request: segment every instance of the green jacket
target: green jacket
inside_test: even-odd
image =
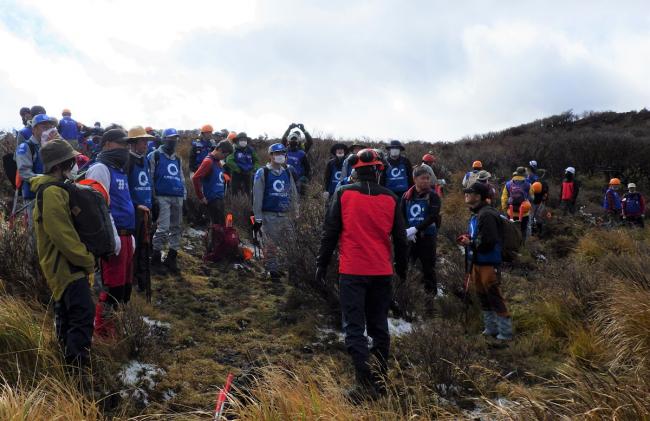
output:
[[[95,261],[94,257],[86,248],[74,227],[69,205],[69,194],[63,188],[52,186],[44,190],[42,199],[43,207],[43,217],[40,221],[40,213],[37,205],[34,206],[33,217],[40,266],[56,301],[60,300],[66,287],[72,282],[94,272]],[[42,175],[31,179],[31,189],[35,194],[40,187],[46,183],[61,181],[49,175]]]
[[[242,148],[238,147],[239,146],[234,145],[234,151],[226,157],[225,164],[230,174],[237,173],[241,173],[242,171],[235,161],[235,156],[238,151],[242,151]],[[252,152],[253,168],[250,173],[254,173],[260,168],[259,159],[255,150],[251,145],[247,146]]]

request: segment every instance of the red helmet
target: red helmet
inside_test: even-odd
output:
[[[435,161],[435,156],[429,153],[426,153],[422,158],[422,162],[429,164],[433,164]]]
[[[351,163],[354,169],[367,166],[377,166],[381,170],[383,170],[383,164],[378,153],[373,149],[367,148],[360,151],[356,154],[356,162]]]

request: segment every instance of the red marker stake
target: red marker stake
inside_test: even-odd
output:
[[[214,421],[219,421],[221,419],[225,405],[226,400],[232,384],[233,377],[234,377],[232,373],[229,373],[227,377],[226,382],[224,388],[220,389],[219,394],[218,392],[215,410]]]

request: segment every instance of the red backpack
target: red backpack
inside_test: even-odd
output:
[[[203,260],[209,262],[229,261],[240,257],[239,245],[240,241],[237,230],[234,227],[215,224],[210,227],[206,237],[206,253]]]

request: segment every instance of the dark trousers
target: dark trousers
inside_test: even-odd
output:
[[[425,290],[428,292],[436,294],[437,290],[437,279],[435,271],[436,259],[436,237],[431,235],[424,235],[418,237],[415,243],[413,243],[410,247],[409,253],[411,262],[414,263],[418,260],[420,261],[422,268]]]
[[[88,362],[92,339],[95,310],[88,279],[85,277],[68,284],[60,300],[54,304],[55,318],[55,329],[57,338],[63,350],[66,363],[75,366],[85,366]]]
[[[560,208],[562,209],[564,217],[568,214],[572,214],[571,215],[575,214],[575,203],[571,201],[562,200],[560,204]]]
[[[626,216],[626,221],[631,224],[634,225],[644,228],[644,220],[642,216],[628,216],[627,218]]]
[[[388,313],[392,296],[391,276],[357,276],[340,274],[340,300],[342,312],[343,329],[345,336],[345,344],[348,352],[352,358],[357,375],[366,379],[370,374],[369,356],[373,355],[377,360],[380,374],[385,374],[389,357],[390,339],[388,328]],[[372,349],[368,349],[368,341],[364,333],[364,329],[373,341]]]
[[[224,203],[223,199],[213,199],[212,201],[208,202],[207,206],[208,214],[211,224],[224,225],[225,221],[225,216]]]
[[[130,300],[132,289],[132,283],[128,283],[123,285],[114,287],[108,287],[108,296],[107,303],[113,307],[114,309],[118,307],[118,304],[127,304]]]
[[[243,194],[250,195],[252,191],[251,181],[252,177],[250,172],[245,173],[243,172],[232,172],[231,189],[232,195],[239,194]]]
[[[145,291],[149,289],[151,280],[150,276],[151,234],[152,229],[151,218],[151,212],[146,212],[141,209],[136,209],[136,223],[135,236],[136,244],[135,253],[133,259],[134,281],[137,285],[139,291]]]

